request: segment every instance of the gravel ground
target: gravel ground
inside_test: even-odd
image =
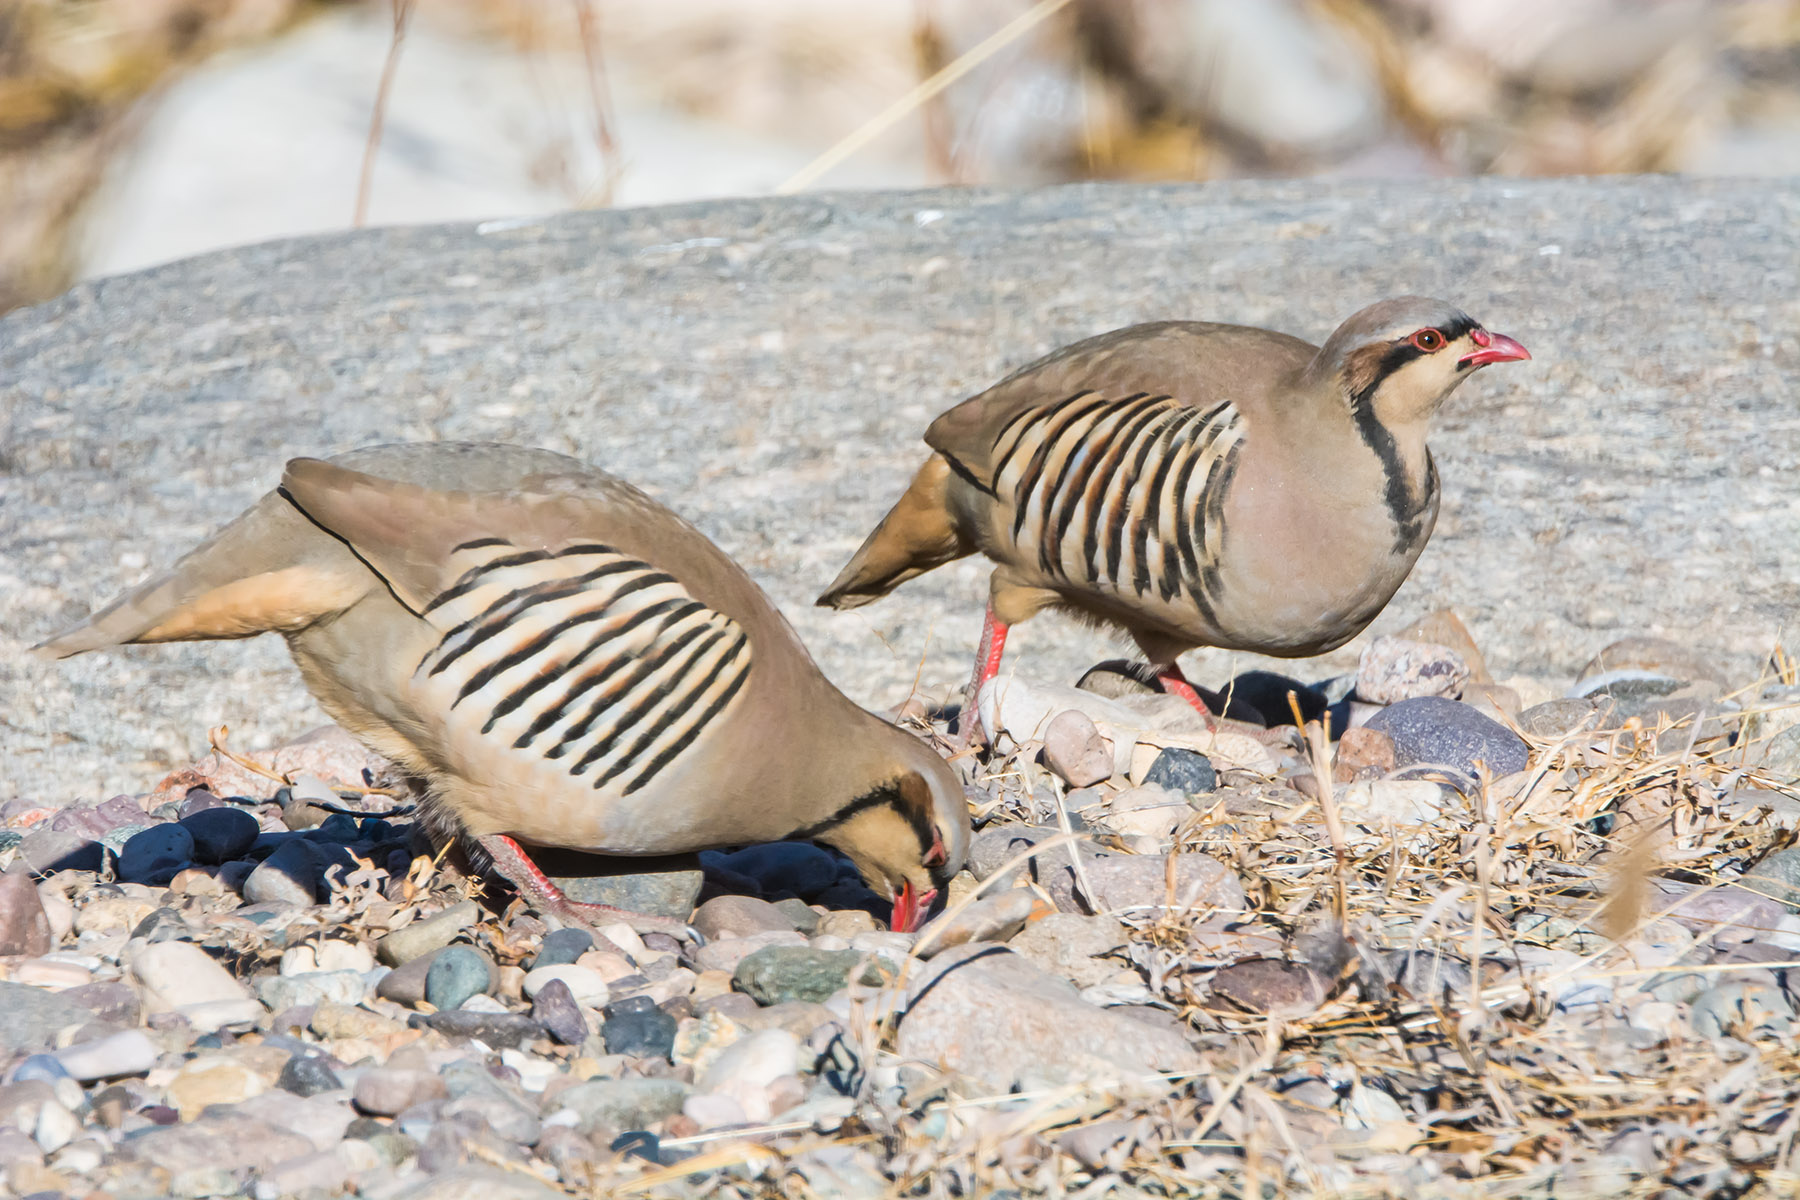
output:
[[[0,794],[54,800],[143,789],[148,777],[203,751],[207,726],[230,721],[240,746],[268,746],[320,722],[279,645],[160,647],[47,665],[22,650],[167,562],[271,486],[285,458],[401,438],[493,439],[533,443],[579,455],[631,478],[694,519],[766,584],[833,678],[868,704],[894,704],[918,675],[930,690],[960,682],[975,635],[986,572],[969,562],[943,570],[860,614],[829,614],[809,604],[900,489],[922,451],[917,436],[940,409],[1053,346],[1131,321],[1181,316],[1257,322],[1320,340],[1341,317],[1382,294],[1437,293],[1532,348],[1535,364],[1483,376],[1453,397],[1434,443],[1447,490],[1438,536],[1374,633],[1394,630],[1431,608],[1456,607],[1500,676],[1564,677],[1622,633],[1666,633],[1717,653],[1743,675],[1800,600],[1800,508],[1781,483],[1800,453],[1791,381],[1800,350],[1794,230],[1800,199],[1779,184],[1649,178],[1596,181],[1311,182],[814,196],[335,236],[252,246],[85,286],[0,321]],[[1044,619],[1015,637],[1022,670],[1062,680],[1117,649],[1106,637]],[[1200,652],[1189,671],[1214,684],[1249,662]],[[1362,640],[1298,674],[1321,678],[1353,664]]]

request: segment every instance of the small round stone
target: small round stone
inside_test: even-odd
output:
[[[607,1006],[600,1032],[608,1053],[639,1057],[670,1058],[678,1022],[675,1018],[662,1011],[649,996],[634,996]]]
[[[244,898],[252,904],[271,903],[303,907],[309,906],[317,901],[316,882],[318,863],[314,851],[306,842],[295,837],[284,841],[270,857],[256,867],[245,880],[243,887]]]
[[[493,980],[492,969],[487,959],[471,946],[449,946],[435,957],[426,976],[425,999],[441,1012],[457,1009],[471,997],[485,992]]]
[[[538,953],[531,963],[531,969],[549,966],[574,963],[585,953],[593,947],[593,936],[586,930],[575,928],[565,928],[549,932],[543,938]]]
[[[1204,754],[1178,747],[1165,747],[1157,756],[1144,778],[1144,784],[1162,786],[1186,796],[1216,791],[1218,785],[1217,774],[1212,762]]]
[[[338,1090],[344,1085],[329,1067],[322,1056],[314,1054],[295,1054],[284,1064],[277,1081],[277,1087],[299,1096],[308,1097],[324,1092]]]

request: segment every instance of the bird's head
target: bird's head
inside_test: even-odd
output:
[[[1391,427],[1417,424],[1430,418],[1448,394],[1477,369],[1488,364],[1531,359],[1528,351],[1510,336],[1490,332],[1454,306],[1430,298],[1408,296],[1382,301],[1362,309],[1341,324],[1321,349],[1308,370],[1337,384],[1354,411]]]
[[[901,748],[903,760],[895,774],[849,803],[815,838],[844,852],[854,863],[870,888],[894,904],[890,928],[907,933],[915,930],[945,883],[963,867],[970,838],[970,814],[961,782],[948,764],[924,743],[901,731],[894,732],[910,746]]]

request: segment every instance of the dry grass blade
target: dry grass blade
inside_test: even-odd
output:
[[[372,186],[373,171],[381,142],[386,110],[396,74],[402,48],[414,9],[414,0],[390,0],[392,16],[392,32],[389,47],[380,76],[359,176],[353,219],[353,225],[359,229],[366,224]]]
[[[993,55],[1068,5],[1073,0],[1040,0],[1037,4],[921,83],[831,147],[774,190],[777,195],[793,194],[805,189],[934,97],[951,86]]]

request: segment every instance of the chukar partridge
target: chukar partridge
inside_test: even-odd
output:
[[[911,929],[941,883],[962,866],[970,829],[958,777],[930,746],[856,706],[824,678],[793,631],[748,574],[693,526],[628,484],[567,456],[519,447],[449,443],[376,446],[328,460],[294,459],[276,489],[161,576],[37,648],[58,658],[112,645],[283,633],[307,686],[334,720],[423,782],[427,817],[474,840],[506,878],[543,911],[584,924],[624,919],[643,930],[682,931],[681,923],[569,900],[534,865],[520,844],[614,855],[651,855],[789,838],[815,839],[845,852],[875,891],[894,899],[896,928]]]
[[[1448,394],[1483,365],[1530,358],[1524,347],[1438,300],[1405,296],[1376,303],[1351,316],[1319,347],[1276,331],[1214,323],[1166,322],[1128,327],[1079,342],[1040,359],[936,418],[924,438],[935,453],[817,603],[844,609],[868,603],[923,572],[977,551],[994,561],[987,614],[965,712],[998,668],[1008,627],[1049,607],[1127,630],[1155,669],[1164,689],[1206,709],[1179,669],[1177,655],[1201,645],[1287,657],[1321,654],[1348,641],[1376,616],[1405,579],[1432,532],[1439,505],[1439,479],[1425,440],[1430,419]]]

